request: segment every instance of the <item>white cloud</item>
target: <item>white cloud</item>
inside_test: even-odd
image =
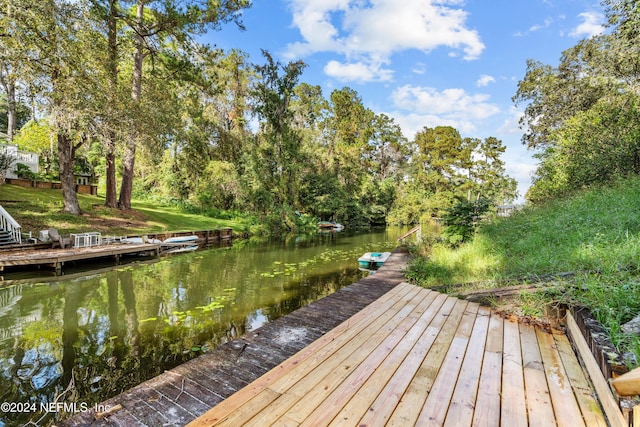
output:
[[[458,130],[463,134],[473,134],[477,129],[473,123],[467,120],[458,120],[451,118],[444,118],[440,116],[429,114],[405,113],[397,111],[384,113],[388,116],[392,117],[402,130],[404,136],[410,139],[414,138],[416,133],[426,127],[434,128],[438,126],[450,126]]]
[[[412,66],[411,71],[415,74],[422,75],[426,73],[426,65],[423,63],[417,63],[413,68]]]
[[[324,69],[325,74],[340,81],[355,81],[361,83],[376,81],[391,81],[393,74],[392,70],[382,68],[380,64],[374,64],[361,62],[344,64],[334,60],[328,62]]]
[[[503,134],[523,134],[523,130],[520,129],[520,125],[519,121],[524,115],[523,111],[515,107],[511,107],[510,116],[504,120],[502,126],[498,129],[498,133]]]
[[[440,91],[427,87],[419,87],[406,85],[398,88],[392,93],[392,100],[396,111],[387,114],[395,119],[402,129],[405,136],[411,138],[424,127],[451,126],[457,129],[463,134],[473,134],[477,131],[479,123],[488,118],[499,113],[500,109],[496,106],[488,102],[490,96],[483,94],[469,94],[462,89],[453,88]]]
[[[498,107],[488,102],[489,95],[483,94],[468,94],[465,90],[456,88],[446,89],[440,92],[433,88],[405,85],[398,88],[393,92],[392,97],[395,106],[402,109],[419,113],[428,114],[435,114],[447,119],[474,120],[480,120],[485,119],[496,114],[500,111]]]
[[[600,13],[596,12],[585,12],[577,15],[584,21],[574,29],[569,35],[578,38],[585,37],[589,38],[603,33],[605,29],[604,24],[605,20],[604,16]]]
[[[495,79],[493,76],[482,74],[476,83],[478,87],[485,87],[489,85],[491,83],[495,83]]]
[[[387,62],[393,53],[406,50],[416,49],[428,52],[440,47],[445,47],[461,53],[466,60],[478,59],[485,47],[476,31],[466,27],[467,12],[460,8],[459,0],[405,0],[401,2],[394,0],[378,0],[374,1],[352,0],[288,0],[293,16],[293,26],[298,28],[303,40],[287,45],[286,56],[290,58],[297,58],[320,52],[333,52],[344,56],[348,64],[375,64]],[[384,80],[386,69],[379,68],[381,75],[374,78],[378,80]],[[376,70],[376,67],[367,66],[366,71]],[[334,63],[329,69],[336,68]]]

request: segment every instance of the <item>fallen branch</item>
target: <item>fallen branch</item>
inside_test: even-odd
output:
[[[121,404],[117,404],[113,406],[102,412],[96,412],[94,416],[96,420],[99,420],[103,418],[111,415],[119,411],[123,408]]]

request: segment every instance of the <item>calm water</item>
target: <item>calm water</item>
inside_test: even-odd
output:
[[[206,250],[91,272],[81,273],[66,269],[62,280],[31,279],[0,289],[0,403],[10,402],[13,407],[3,407],[0,413],[0,425],[18,425],[41,419],[40,425],[68,416],[68,412],[38,412],[43,404],[54,402],[77,402],[91,406],[242,334],[314,301],[358,280],[365,274],[357,269],[357,258],[365,252],[394,249],[397,237],[405,230],[391,228],[381,231],[353,233],[345,232],[257,245],[237,241],[231,248]]]

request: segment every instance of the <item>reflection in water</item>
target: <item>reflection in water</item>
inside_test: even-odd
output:
[[[296,239],[252,246],[245,243],[226,249],[213,249],[164,258],[154,263],[133,264],[95,273],[73,274],[50,283],[34,281],[0,289],[0,402],[30,402],[37,405],[53,402],[78,402],[91,406],[178,365],[206,351],[312,302],[358,280],[364,274],[357,269],[357,258],[367,251],[390,250],[402,229],[370,233],[334,234],[307,239]],[[44,424],[68,417],[70,413],[48,413],[28,411],[24,413],[0,413],[0,425],[21,425],[30,420]]]

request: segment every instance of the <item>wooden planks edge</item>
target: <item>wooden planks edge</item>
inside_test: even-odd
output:
[[[577,351],[596,390],[599,399],[609,423],[613,427],[625,427],[629,424],[625,419],[612,392],[608,382],[604,377],[577,323],[570,311],[567,311],[566,316],[567,332]]]

